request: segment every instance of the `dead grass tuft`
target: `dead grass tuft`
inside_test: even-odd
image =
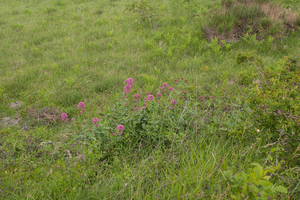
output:
[[[60,119],[61,112],[55,108],[48,108],[46,107],[40,110],[36,110],[31,108],[27,110],[27,115],[35,120],[39,122],[47,125],[50,124],[52,125],[58,122]]]

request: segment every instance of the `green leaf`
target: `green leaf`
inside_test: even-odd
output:
[[[281,186],[276,186],[278,187],[274,187],[273,189],[278,192],[285,193],[287,193],[287,189],[285,187]]]
[[[250,191],[251,191],[253,195],[257,195],[258,191],[259,191],[257,187],[255,185],[251,185],[248,187]]]

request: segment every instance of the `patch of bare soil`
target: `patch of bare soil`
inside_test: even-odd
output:
[[[40,110],[36,110],[32,108],[28,109],[26,112],[26,113],[28,117],[37,121],[40,123],[47,125],[52,125],[58,122],[60,119],[61,112],[55,108],[48,108],[46,107]]]

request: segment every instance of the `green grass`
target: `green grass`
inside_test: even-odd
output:
[[[244,136],[243,128],[252,127],[246,123],[249,118],[241,106],[247,97],[245,86],[241,77],[249,75],[257,77],[261,76],[251,64],[237,65],[236,60],[237,53],[255,51],[264,60],[267,66],[273,66],[286,55],[295,56],[299,53],[300,33],[296,31],[273,42],[269,47],[265,43],[247,39],[231,44],[227,48],[219,43],[207,40],[203,28],[211,11],[221,8],[221,1],[192,0],[186,1],[165,0],[148,2],[153,7],[157,17],[152,21],[158,24],[153,28],[146,28],[149,18],[142,19],[139,13],[124,10],[134,1],[128,0],[49,0],[45,1],[33,0],[1,0],[0,8],[0,117],[21,118],[23,122],[11,127],[0,126],[0,197],[4,199],[174,199],[222,199],[226,195],[227,181],[223,172],[232,169],[236,171],[247,170],[253,161],[266,166],[275,164],[259,152],[263,149],[256,141],[256,135]],[[80,130],[83,120],[91,121],[95,116],[104,122],[112,107],[123,91],[124,81],[130,77],[134,80],[133,91],[144,96],[148,91],[154,95],[163,82],[172,83],[174,79],[184,78],[188,80],[186,90],[193,94],[194,101],[201,102],[198,97],[202,95],[206,98],[216,96],[215,100],[199,107],[199,124],[190,129],[175,136],[167,146],[160,143],[136,147],[128,145],[122,151],[116,150],[111,158],[106,158],[105,152],[96,147],[80,144],[73,140],[73,133]],[[285,185],[290,193],[278,195],[277,199],[297,198],[300,185],[294,180],[299,180],[299,175],[289,168],[280,173],[286,179],[280,179],[274,175],[271,180],[278,185]],[[50,124],[29,114],[30,109],[37,111],[44,108],[54,108],[69,115],[71,121],[64,123],[59,119]],[[298,1],[279,0],[284,7],[299,13],[300,5]],[[79,115],[77,107],[78,102],[85,102],[87,111],[84,119]],[[9,103],[19,101],[24,102],[20,109],[9,109]],[[60,144],[58,149],[51,144],[42,146],[41,143],[50,141]],[[224,110],[233,109],[235,114],[228,116]],[[26,124],[31,128],[28,132],[20,130]],[[79,155],[86,155],[81,161]]]

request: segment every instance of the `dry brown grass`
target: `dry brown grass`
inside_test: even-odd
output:
[[[278,24],[283,24],[284,30],[274,37],[280,38],[284,32],[288,32],[292,29],[298,30],[297,23],[299,17],[297,13],[292,12],[291,8],[286,9],[277,4],[270,2],[260,3],[254,0],[237,0],[232,3],[230,7],[223,6],[222,10],[216,12],[213,14],[217,14],[217,13],[225,15],[225,14],[233,11],[233,8],[237,8],[242,5],[246,5],[248,7],[255,7],[259,10],[263,12],[265,17],[271,19],[271,26]],[[240,39],[239,38],[244,36],[246,28],[249,26],[248,19],[243,19],[241,16],[239,19],[239,26],[234,27],[227,33],[223,32],[220,34],[218,34],[217,27],[210,27],[208,26],[204,28],[207,38],[208,39],[217,37],[221,40],[225,40],[228,42],[234,42]],[[259,27],[252,27],[253,31],[253,34],[257,33],[260,29]],[[259,39],[263,39],[263,35],[262,37]]]

